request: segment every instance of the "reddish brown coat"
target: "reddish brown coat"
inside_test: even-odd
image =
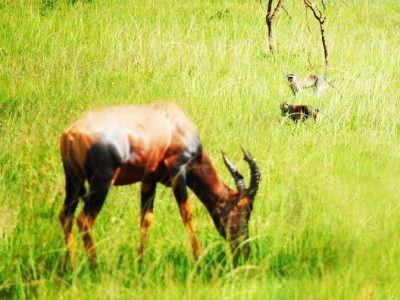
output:
[[[139,248],[139,260],[143,254],[149,229],[152,221],[154,197],[157,181],[172,187],[181,215],[190,237],[194,255],[198,256],[200,251],[191,222],[192,217],[187,194],[186,186],[190,187],[204,204],[209,212],[220,234],[228,239],[234,252],[248,236],[248,222],[253,205],[253,201],[258,188],[259,176],[258,168],[251,156],[244,150],[245,159],[249,164],[252,175],[249,189],[246,189],[242,177],[231,162],[224,156],[225,163],[233,176],[239,191],[234,191],[224,184],[218,176],[214,166],[202,147],[196,128],[183,111],[173,103],[163,101],[152,104],[140,106],[120,106],[94,110],[83,115],[69,126],[63,133],[61,139],[61,151],[66,179],[66,197],[60,216],[72,262],[74,257],[74,248],[72,234],[72,221],[79,197],[83,197],[85,204],[83,211],[77,219],[89,257],[93,263],[96,259],[91,232],[94,221],[106,198],[110,185],[123,185],[138,182],[142,182],[141,197],[141,242]],[[90,192],[85,196],[84,181],[89,182]]]

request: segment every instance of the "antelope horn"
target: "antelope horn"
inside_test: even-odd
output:
[[[228,169],[233,177],[236,185],[239,192],[244,191],[246,191],[246,188],[243,176],[240,174],[238,170],[235,166],[227,157],[225,153],[221,150],[221,151],[224,161],[225,164]]]
[[[242,146],[242,148],[241,146],[243,152],[245,161],[248,163],[251,171],[251,175],[249,187],[246,191],[250,198],[254,199],[259,187],[260,177],[260,172],[258,167],[255,161],[251,156],[247,150]]]

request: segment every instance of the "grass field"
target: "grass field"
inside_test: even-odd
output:
[[[282,12],[276,18],[278,53],[274,58],[268,50],[265,20],[266,1],[116,1],[94,0],[90,2],[79,1],[73,6],[62,0],[24,1],[0,1],[0,298],[83,299],[133,298],[144,299],[398,299],[400,295],[400,196],[400,102],[400,6],[397,0],[380,1],[358,0],[328,0],[326,31],[332,68],[324,71],[318,24],[312,15],[306,13],[301,1],[288,1],[286,7],[292,19]],[[111,105],[148,103],[162,98],[172,99],[184,109],[197,126],[205,148],[211,155],[222,178],[233,188],[233,182],[220,157],[223,148],[248,179],[248,168],[241,154],[240,145],[246,146],[259,163],[262,178],[250,224],[251,259],[235,269],[227,256],[225,243],[219,236],[202,204],[191,193],[196,231],[204,254],[199,263],[193,260],[188,239],[171,190],[159,185],[156,196],[154,225],[151,231],[142,274],[136,268],[136,251],[139,239],[139,185],[113,188],[94,228],[99,264],[98,272],[91,272],[76,226],[74,232],[79,251],[77,265],[73,272],[66,272],[60,267],[65,247],[58,215],[64,196],[64,178],[59,151],[59,137],[64,128],[81,113],[91,108]],[[333,79],[336,89],[328,88],[318,99],[311,90],[294,99],[284,79],[287,72],[303,73],[320,72]],[[284,100],[318,106],[327,116],[322,122],[297,125],[280,117],[278,105]]]

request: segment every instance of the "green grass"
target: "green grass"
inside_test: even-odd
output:
[[[266,299],[360,299],[374,296],[378,299],[396,299],[400,297],[400,206],[398,193],[400,176],[400,83],[399,28],[400,12],[397,0],[381,1],[328,1],[326,31],[332,67],[325,73],[334,80],[336,89],[328,88],[318,99],[310,90],[293,100],[285,81],[285,73],[324,72],[318,25],[310,13],[306,14],[301,2],[288,2],[286,7],[293,19],[280,12],[275,22],[279,53],[274,57],[269,54],[264,19],[267,4],[256,1],[78,1],[74,6],[65,1],[2,1],[0,7],[0,298],[64,298],[219,299]],[[94,228],[99,263],[98,272],[91,272],[76,227],[74,231],[79,250],[77,266],[71,274],[60,269],[65,244],[57,216],[64,197],[64,180],[59,151],[59,137],[63,129],[82,112],[91,108],[111,105],[148,103],[161,98],[173,99],[186,111],[197,126],[205,147],[212,157],[221,176],[233,187],[233,182],[224,166],[219,152],[221,147],[248,177],[248,167],[241,157],[240,144],[248,148],[260,166],[262,178],[250,224],[252,258],[245,264],[233,269],[226,253],[226,244],[218,235],[207,212],[193,194],[194,225],[205,256],[197,264],[191,257],[190,245],[171,191],[161,186],[157,190],[154,225],[150,234],[143,275],[138,273],[135,261],[139,235],[139,185],[113,188]],[[284,100],[318,106],[327,116],[322,123],[296,125],[280,117],[278,106]]]

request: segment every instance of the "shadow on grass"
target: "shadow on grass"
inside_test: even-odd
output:
[[[336,267],[339,263],[344,252],[351,252],[351,247],[344,248],[345,246],[339,242],[332,236],[324,234],[312,233],[305,231],[302,235],[285,246],[278,249],[274,249],[273,244],[273,237],[269,236],[262,238],[266,241],[257,241],[253,247],[253,260],[260,264],[263,260],[265,264],[265,271],[270,275],[280,277],[302,276],[306,274],[321,276],[325,270]],[[261,247],[260,244],[264,245],[269,244],[270,248]]]

